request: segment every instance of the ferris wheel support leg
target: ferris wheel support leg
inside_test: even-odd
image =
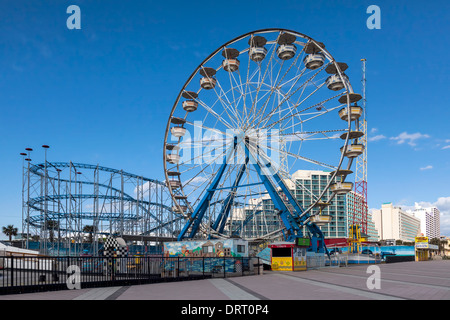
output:
[[[266,172],[270,170],[264,170],[263,169],[258,161],[257,161],[248,148],[247,142],[244,144],[246,155],[255,168],[258,175],[263,183],[271,198],[273,202],[276,209],[279,210],[280,217],[287,230],[287,235],[285,235],[285,238],[289,239],[295,236],[300,230],[300,228],[291,216],[288,209],[275,188],[272,183],[268,176],[269,174],[273,176],[275,174]],[[270,167],[270,163],[265,165],[269,169]]]
[[[217,232],[222,233],[225,227],[225,224],[230,212],[232,202],[233,202],[236,194],[235,191],[238,186],[247,166],[249,158],[247,157],[246,156],[245,162],[241,167],[240,171],[239,171],[235,181],[231,190],[224,203],[220,213],[219,214],[213,226],[213,229],[219,231]],[[219,228],[218,230],[216,229]]]
[[[257,161],[255,159],[249,150],[247,144],[245,144],[245,148],[247,156],[251,157],[251,160],[257,172],[264,184],[276,208],[281,211],[280,216],[287,230],[287,234],[284,234],[286,240],[293,241],[302,235],[301,227],[306,225],[311,234],[312,248],[313,252],[325,253],[329,256],[325,243],[323,234],[319,227],[315,224],[310,222],[306,222],[310,215],[309,213],[303,214],[304,210],[298,203],[278,173],[273,170],[270,161],[263,164],[266,169],[263,173],[262,171],[261,164]],[[270,180],[266,175],[270,174],[286,196],[289,203],[294,209],[294,215],[296,216],[291,215],[288,209]]]
[[[261,213],[262,213],[262,210],[259,210],[249,215],[248,216],[245,220],[240,227],[236,228],[233,232],[233,236],[238,236],[241,229],[242,229],[249,223],[252,218]]]
[[[235,137],[235,142],[233,146],[229,151],[225,157],[223,158],[223,162],[213,181],[207,190],[207,191],[194,211],[194,212],[185,225],[177,238],[178,242],[184,239],[189,228],[192,228],[188,238],[193,238],[197,232],[204,215],[214,194],[219,183],[225,171],[228,161],[236,149],[237,140]]]
[[[318,253],[326,253],[330,259],[330,255],[325,243],[325,238],[322,232],[318,226],[314,224],[310,224],[312,225],[308,225],[308,227],[312,235],[311,238],[312,247],[312,251]]]

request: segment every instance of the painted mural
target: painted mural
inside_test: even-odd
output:
[[[244,257],[248,256],[248,245],[246,241],[240,240],[231,239],[227,240],[213,240],[191,241],[167,242],[164,243],[164,256],[167,257]]]

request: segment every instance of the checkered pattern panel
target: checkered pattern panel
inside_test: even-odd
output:
[[[123,257],[127,256],[127,248],[125,247],[120,246],[120,245],[116,239],[110,236],[106,238],[106,239],[104,247],[104,256],[107,257],[115,257],[113,256],[119,257]]]

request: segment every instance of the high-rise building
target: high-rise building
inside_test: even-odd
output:
[[[321,194],[329,183],[331,177],[330,172],[305,170],[298,170],[292,175],[292,179],[295,183],[294,195],[301,206],[305,208],[309,207]],[[346,210],[346,195],[336,195],[331,202],[331,204],[323,209],[322,214],[331,216],[331,223],[320,228],[324,234],[325,238],[343,238],[348,236],[348,216]],[[331,195],[331,191],[328,189],[324,195],[324,199],[328,199]]]
[[[355,210],[355,206],[359,206],[363,203],[362,199],[362,195],[358,194],[351,190],[346,196],[346,210],[348,217],[349,224],[356,223],[363,221],[361,214],[365,214],[365,218],[367,223],[367,227],[366,234],[368,237],[368,241],[378,241],[378,232],[373,221],[371,212],[369,212],[367,204],[366,203],[365,208],[362,209],[366,211],[361,213],[361,207],[360,210]],[[358,216],[353,217],[354,213]]]
[[[399,207],[394,207],[392,203],[383,203],[381,209],[373,210],[373,217],[377,231],[378,229],[379,240],[391,240],[389,239],[400,240],[410,242],[414,242],[416,236],[420,235],[420,219],[414,216],[414,215],[403,210]]]
[[[242,209],[234,209],[231,216],[233,221],[234,229],[238,228],[241,232],[241,236],[251,238],[274,232],[284,227],[277,211],[274,206],[270,196],[266,194],[258,198],[252,199],[247,207]],[[349,226],[353,221],[354,208],[357,200],[361,196],[352,191],[344,195],[336,195],[327,207],[323,209],[322,214],[331,216],[331,223],[320,227],[326,238],[349,238]],[[288,187],[302,208],[308,208],[323,192],[330,182],[331,177],[330,172],[309,170],[298,170],[292,176],[290,181],[285,181]],[[367,233],[369,241],[378,241],[378,234],[371,216],[366,207],[367,219]],[[333,193],[328,189],[321,200],[326,200],[330,198]],[[317,213],[316,208],[314,213]]]
[[[234,213],[234,230],[241,230],[240,235],[246,238],[256,238],[276,231],[284,227],[277,211],[269,195],[264,195],[260,198],[251,199],[249,205],[241,211],[240,218],[238,218],[238,214]]]
[[[436,207],[422,207],[417,203],[415,203],[415,208],[413,212],[414,216],[420,219],[420,233],[429,238],[429,239],[438,238],[440,237],[440,210]]]

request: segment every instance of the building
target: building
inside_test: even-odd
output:
[[[440,212],[438,208],[434,207],[422,207],[417,203],[415,203],[415,208],[413,212],[414,216],[420,219],[420,233],[429,238],[430,239],[440,238]]]
[[[356,210],[355,206],[357,201],[361,201],[362,195],[358,194],[353,191],[346,194],[346,210],[350,227],[353,221],[357,224],[363,220],[361,216],[360,210]],[[366,204],[365,213],[366,214],[367,228],[366,233],[368,237],[368,241],[375,242],[373,241],[378,241],[378,232],[375,226],[375,224],[372,218],[372,213],[368,209]],[[353,217],[353,215],[354,214],[357,216]]]
[[[320,227],[325,237],[329,239],[336,238],[348,238],[350,224],[362,221],[361,213],[357,213],[354,219],[355,208],[357,201],[360,201],[361,195],[351,191],[344,195],[339,195],[335,196],[330,205],[323,210],[323,214],[332,216],[331,224]],[[322,171],[299,170],[294,173],[292,177],[296,184],[295,195],[298,201],[306,207],[311,204],[311,196],[308,190],[312,190],[312,197],[320,195],[329,183],[331,177],[330,172]],[[368,241],[378,241],[378,234],[370,212],[366,209],[367,229]],[[328,189],[323,198],[328,199],[331,195],[331,191]]]
[[[284,227],[277,211],[269,195],[265,194],[258,198],[251,199],[245,208],[233,208],[231,216],[228,222],[232,221],[233,225],[233,230],[240,230],[240,236],[247,238],[251,238],[274,232]],[[331,202],[331,204],[323,209],[322,214],[331,216],[331,223],[320,227],[325,237],[329,239],[336,238],[349,238],[349,228],[353,221],[353,216],[355,208],[355,203],[361,196],[352,191],[344,195],[336,195]],[[330,182],[331,177],[330,172],[324,171],[298,170],[292,176],[292,180],[286,180],[285,182],[300,205],[304,208],[308,208],[323,192]],[[370,212],[366,208],[367,212],[367,233],[369,241],[378,241],[378,234]],[[324,201],[330,198],[332,194],[331,190],[327,190],[322,199]],[[361,217],[356,217],[355,221],[361,221]]]
[[[299,203],[302,207],[307,208],[320,196],[330,182],[330,172],[323,171],[303,170],[298,170],[292,175],[292,179],[295,183],[293,193]],[[344,238],[348,236],[348,215],[346,211],[346,195],[336,195],[331,202],[331,204],[323,209],[322,214],[331,216],[331,223],[320,228],[326,238]],[[329,199],[332,194],[330,190],[327,190],[324,195],[324,199]]]
[[[414,215],[403,210],[399,207],[394,207],[392,203],[383,203],[381,209],[377,209],[373,210],[373,219],[375,224],[375,228],[378,230],[379,240],[385,240],[390,239],[401,240],[407,242],[414,242],[416,236],[420,235],[420,219],[414,216]]]
[[[260,197],[250,199],[248,204],[244,207],[238,207],[232,208],[230,218],[229,216],[225,230],[229,233],[229,227],[231,222],[233,232],[237,235],[244,238],[257,238],[276,231],[284,227],[284,226],[274,205],[269,195],[265,194]]]
[[[443,252],[442,252],[444,256],[450,257],[450,237],[442,236],[440,238],[442,246],[442,248]]]

